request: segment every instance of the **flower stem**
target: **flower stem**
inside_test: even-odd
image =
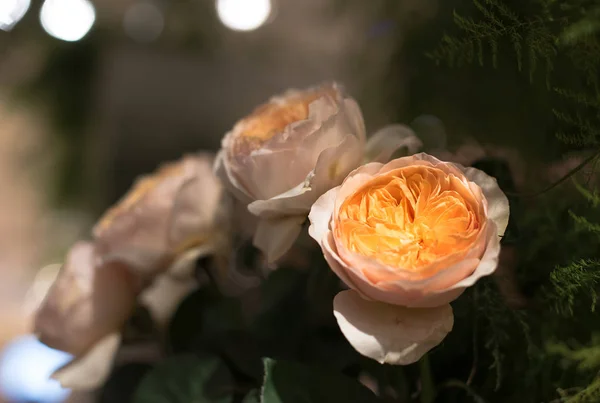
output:
[[[419,367],[421,382],[421,392],[420,399],[421,403],[433,403],[435,399],[436,393],[435,386],[433,380],[428,355],[424,355],[419,362]]]

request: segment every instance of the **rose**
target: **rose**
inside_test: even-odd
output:
[[[342,332],[357,351],[382,363],[408,364],[416,361],[429,350],[441,342],[453,326],[453,314],[449,303],[480,278],[493,273],[497,265],[501,238],[507,226],[509,211],[508,200],[498,186],[496,180],[479,170],[441,161],[422,152],[413,156],[396,159],[386,164],[371,163],[354,170],[343,182],[320,197],[311,209],[309,234],[320,244],[328,264],[350,289],[339,293],[334,300],[334,313]]]
[[[92,388],[98,386],[106,377],[110,370],[112,359],[120,344],[119,330],[125,323],[133,311],[137,294],[135,280],[125,265],[119,262],[98,265],[98,259],[94,245],[89,242],[77,242],[68,254],[65,262],[42,303],[35,315],[34,330],[40,341],[51,347],[74,354],[74,360],[54,373],[53,377],[66,387],[78,389]]]
[[[153,318],[159,327],[164,325],[181,299],[197,286],[193,270],[198,257],[210,255],[219,263],[212,277],[222,285],[235,273],[228,270],[230,222],[226,194],[212,171],[213,156],[205,154],[185,156],[182,160],[167,165],[151,175],[142,178],[124,198],[104,215],[94,229],[94,242],[79,242],[72,247],[63,266],[36,313],[35,330],[41,341],[52,347],[75,354],[75,359],[52,375],[66,387],[77,389],[97,387],[108,374],[115,354],[120,344],[120,329],[129,317],[137,300],[148,307]],[[251,280],[236,276],[234,280],[239,284]]]
[[[340,183],[347,174],[361,163],[365,146],[365,129],[360,108],[352,98],[345,96],[338,84],[332,83],[302,91],[290,90],[256,109],[252,114],[239,121],[231,131],[224,136],[215,167],[217,172],[239,200],[248,204],[248,210],[259,218],[254,237],[254,244],[265,253],[268,261],[272,262],[280,258],[291,246],[298,235],[313,202],[324,192]]]
[[[212,166],[214,159],[210,154],[201,153],[194,155],[188,155],[176,162],[165,164],[154,173],[143,177],[137,181],[129,192],[114,206],[103,215],[93,229],[93,234],[100,256],[104,262],[117,261],[124,262],[133,269],[144,275],[151,275],[169,266],[182,251],[193,249],[196,253],[195,257],[223,248],[226,241],[223,236],[228,233],[228,212],[221,183],[212,173]]]

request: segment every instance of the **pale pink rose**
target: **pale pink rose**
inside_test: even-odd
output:
[[[166,164],[150,175],[145,176],[138,180],[127,194],[99,220],[93,230],[94,239],[101,258],[106,262],[114,260],[123,262],[143,275],[152,275],[173,263],[174,259],[184,251],[195,248],[201,248],[203,253],[207,254],[223,246],[229,231],[228,201],[219,180],[214,175],[212,171],[213,158],[212,154],[201,153],[193,155],[188,155],[178,161]]]
[[[337,84],[331,83],[301,91],[291,90],[273,98],[236,124],[232,131],[225,135],[215,166],[216,171],[239,200],[247,204],[250,212],[259,218],[254,237],[254,244],[265,253],[269,262],[275,262],[289,249],[299,234],[311,206],[321,194],[340,183],[347,174],[361,163],[365,147],[365,129],[362,114],[356,102],[345,94]]]
[[[95,375],[90,378],[89,373],[81,374],[75,384],[65,383],[70,387],[93,387],[98,385],[97,380],[105,378],[110,370],[110,364],[120,342],[119,331],[131,314],[135,305],[137,290],[136,282],[126,266],[119,262],[112,262],[101,266],[93,244],[89,242],[79,242],[74,245],[68,254],[65,262],[36,313],[34,323],[34,331],[42,342],[51,347],[71,353],[78,359],[89,355],[100,346],[102,359],[93,361],[90,371]],[[54,375],[64,383],[60,374],[66,370],[66,366]]]
[[[441,161],[422,153],[397,159],[386,164],[370,163],[351,172],[341,185],[323,194],[311,208],[309,234],[320,244],[328,264],[350,289],[337,295],[334,300],[334,312],[343,333],[357,351],[382,363],[407,364],[417,361],[422,355],[442,341],[453,325],[453,314],[449,304],[480,278],[492,274],[497,267],[501,238],[507,226],[509,213],[508,200],[498,186],[496,180],[479,170]]]
[[[256,285],[256,279],[238,275],[229,267],[231,224],[229,199],[212,170],[213,157],[206,153],[187,156],[158,170],[155,174],[142,178],[124,198],[104,215],[94,229],[94,241],[76,243],[68,255],[66,261],[36,313],[35,329],[41,341],[52,347],[75,354],[75,359],[52,375],[66,387],[74,389],[87,389],[99,386],[108,374],[120,343],[120,330],[137,302],[147,306],[158,328],[163,328],[181,300],[199,285],[194,274],[195,263],[200,256],[211,256],[215,264],[208,268],[219,285],[227,288],[231,284],[241,287]]]

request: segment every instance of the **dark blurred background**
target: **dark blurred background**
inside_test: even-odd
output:
[[[444,122],[450,146],[466,139],[508,147],[528,156],[528,162],[553,160],[565,150],[550,128],[553,121],[543,61],[532,74],[522,74],[512,59],[499,57],[498,65],[470,66],[456,70],[437,64],[427,54],[437,46],[445,32],[454,30],[453,9],[474,10],[470,0],[19,0],[0,0],[0,349],[15,340],[32,349],[32,339],[17,338],[29,332],[30,311],[56,271],[56,266],[38,273],[38,267],[61,261],[65,250],[75,239],[86,237],[96,217],[126,191],[138,175],[151,171],[160,163],[200,149],[217,150],[222,136],[242,117],[271,96],[292,87],[302,88],[330,80],[340,81],[362,106],[369,134],[388,123],[408,123],[421,114],[434,114]],[[0,369],[0,383],[5,387],[20,376],[14,366],[8,375]],[[39,289],[27,292],[37,274]],[[49,369],[38,378],[41,389]],[[65,357],[54,357],[52,366]],[[513,52],[500,47],[500,54]],[[25,373],[33,370],[23,363]]]

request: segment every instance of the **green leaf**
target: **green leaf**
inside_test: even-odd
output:
[[[356,403],[381,402],[372,392],[357,381],[335,372],[325,371],[319,368],[311,368],[298,363],[283,361],[278,361],[268,358],[264,358],[265,374],[261,403],[329,403],[333,402]]]
[[[181,355],[172,357],[159,364],[143,379],[134,396],[133,403],[229,403],[233,401],[233,381],[228,369],[219,358],[212,356],[199,357],[192,355]]]

